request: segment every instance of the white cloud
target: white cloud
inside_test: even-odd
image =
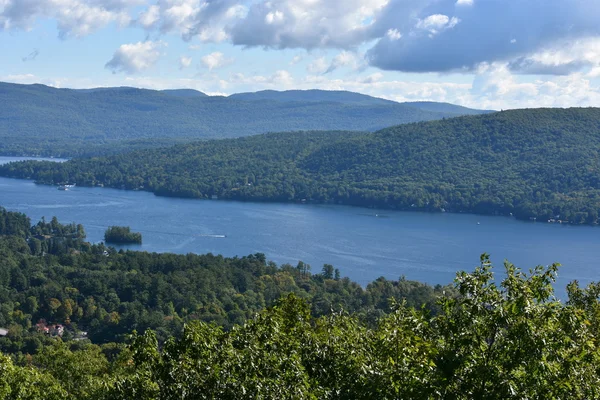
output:
[[[192,61],[192,57],[182,56],[179,58],[179,68],[182,69],[188,68],[191,65]]]
[[[229,38],[225,28],[233,21],[245,17],[247,10],[246,6],[242,4],[242,0],[158,0],[156,4],[147,7],[138,17],[137,22],[140,26],[150,31],[157,30],[163,34],[172,33],[179,33],[184,40],[189,40],[195,37],[204,42],[220,42]]]
[[[344,67],[350,67],[355,70],[359,69],[359,62],[356,55],[354,53],[347,51],[343,51],[336,55],[333,59],[331,63],[325,72],[328,73],[332,72],[339,68]]]
[[[326,72],[329,67],[329,63],[326,61],[325,57],[320,57],[309,63],[306,69],[308,73],[315,74],[321,74]]]
[[[334,56],[330,62],[323,56],[317,58],[307,65],[306,71],[311,74],[325,74],[330,73],[340,68],[347,67],[355,71],[361,70],[366,66],[359,59],[355,53],[348,51],[343,51]]]
[[[129,74],[136,73],[147,69],[153,66],[159,59],[161,55],[161,49],[167,45],[164,41],[146,41],[121,45],[114,54],[111,60],[106,63],[105,68],[112,70],[113,73],[122,72]]]
[[[434,14],[429,16],[424,19],[419,19],[416,24],[416,28],[425,30],[429,32],[434,35],[445,29],[450,29],[456,26],[460,21],[458,18],[454,17],[451,18],[446,15],[440,14]]]
[[[224,67],[233,63],[234,60],[231,58],[227,58],[223,53],[219,52],[214,52],[209,54],[202,57],[201,62],[204,67],[209,69],[209,71],[220,68]]]
[[[264,46],[274,48],[310,48],[328,47],[347,48],[354,47],[370,37],[370,25],[377,15],[387,4],[389,0],[266,0],[253,3],[248,9],[247,15],[243,18],[234,21],[228,30],[234,44],[249,46]]]
[[[574,86],[594,91],[593,81],[586,86],[584,80],[600,77],[600,10],[596,0],[484,0],[229,0],[0,0],[0,29],[31,29],[38,20],[50,20],[57,25],[60,38],[82,37],[108,26],[128,26],[145,30],[149,37],[175,34],[196,43],[229,41],[235,45],[273,49],[295,48],[304,49],[335,49],[336,53],[325,53],[319,50],[307,67],[308,74],[319,75],[340,69],[360,71],[364,68],[363,54],[356,53],[370,47],[366,57],[371,66],[385,70],[409,72],[455,72],[471,74],[491,66],[503,65],[508,71],[508,85],[486,77],[485,93],[518,93],[522,96],[556,85],[565,92],[564,81],[558,78],[575,77]],[[161,41],[147,41],[121,46],[105,66],[115,72],[135,73],[151,67],[160,58]],[[203,56],[200,64],[212,71],[232,63],[220,51]],[[542,75],[552,76],[543,84],[530,86],[516,78],[515,74]],[[295,56],[290,64],[297,64],[303,56]],[[189,49],[200,49],[200,44],[192,44]],[[384,82],[384,79],[369,79],[373,82]],[[269,72],[264,72],[265,80],[269,79]],[[180,58],[180,67],[186,67]],[[484,79],[478,75],[477,83]]]
[[[0,9],[0,26],[3,30],[18,29],[30,29],[35,20],[47,18],[56,20],[60,38],[82,37],[100,29],[113,22],[122,27],[127,25],[131,19],[126,9],[136,4],[137,0],[119,2],[107,0],[103,1],[69,0],[3,0]]]
[[[400,32],[396,29],[390,29],[386,32],[386,36],[391,40],[399,40],[402,36]]]
[[[279,24],[283,22],[284,22],[285,18],[283,12],[279,11],[275,11],[273,12],[269,12],[265,17],[265,23],[270,24]]]
[[[295,65],[302,61],[304,59],[303,55],[295,55],[290,62],[290,65]]]
[[[513,71],[528,74],[532,73],[538,63],[533,56],[542,52],[562,47],[561,43],[575,41],[590,37],[600,38],[600,8],[595,0],[546,0],[542,1],[498,0],[475,1],[466,8],[467,2],[452,0],[391,0],[375,22],[380,32],[386,32],[392,27],[405,34],[401,40],[395,40],[380,33],[378,42],[366,53],[370,65],[381,69],[408,72],[461,72],[472,73],[480,63],[510,63]],[[571,62],[569,66],[562,64],[557,68],[546,67],[543,73],[562,74],[578,70],[586,66],[583,58]]]
[[[284,70],[278,70],[270,76],[257,75],[251,76],[246,76],[245,74],[239,73],[232,74],[228,80],[222,83],[222,87],[234,87],[241,88],[245,87],[254,88],[250,90],[271,89],[285,90],[292,87],[297,83],[288,71]],[[243,91],[243,89],[236,89],[237,93]],[[261,88],[259,89],[253,89],[255,88]]]
[[[546,48],[524,57],[519,58],[510,62],[510,68],[514,71],[522,73],[566,75],[574,71],[580,70],[584,67],[600,67],[600,37],[590,37],[572,41],[562,41],[555,44],[551,47]]]
[[[384,75],[383,74],[378,72],[379,73],[374,73],[368,76],[360,81],[362,83],[368,84],[372,84],[377,82],[383,79]]]
[[[600,77],[600,66],[599,66],[591,69],[587,75],[590,78],[596,78]]]
[[[145,11],[141,12],[138,18],[137,22],[143,26],[144,28],[148,29],[152,28],[156,26],[160,19],[160,7],[157,5],[153,5],[148,7]]]

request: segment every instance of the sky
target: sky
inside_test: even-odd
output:
[[[399,101],[443,101],[481,109],[549,107],[600,106],[600,0],[0,0],[0,81],[30,84],[38,83],[65,88],[128,86],[156,89],[191,88],[213,95],[272,89],[276,90],[305,89],[348,90]]]

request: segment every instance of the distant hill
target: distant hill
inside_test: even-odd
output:
[[[34,179],[45,183],[75,182],[79,185],[95,185],[101,183],[106,186],[148,190],[160,195],[203,198],[217,197],[238,200],[330,203],[409,210],[466,212],[496,215],[513,215],[522,219],[553,220],[577,224],[597,224],[600,211],[600,108],[536,109],[506,111],[497,113],[402,125],[371,133],[349,132],[311,132],[277,133],[234,139],[205,141],[162,149],[142,150],[127,154],[104,158],[74,160],[60,164],[31,162],[0,166],[0,175]]]
[[[405,102],[400,104],[402,104],[420,109],[426,111],[452,113],[459,115],[473,115],[491,113],[496,111],[490,110],[481,110],[473,109],[448,103],[438,102],[430,102],[424,101],[422,102]]]
[[[255,92],[233,94],[228,97],[231,99],[250,101],[261,100],[307,102],[334,102],[350,104],[375,105],[397,105],[399,103],[358,93],[346,91],[334,91],[318,90],[293,90],[281,91],[267,90]]]
[[[206,97],[208,96],[204,93],[196,90],[190,89],[169,89],[165,90],[161,90],[160,92],[174,96],[185,97]]]
[[[335,102],[349,104],[376,105],[403,105],[419,109],[424,111],[445,113],[459,115],[474,115],[495,112],[491,110],[477,110],[448,103],[430,102],[426,101],[420,102],[405,102],[401,103],[385,99],[370,96],[358,93],[346,91],[306,90],[291,90],[283,91],[266,90],[256,92],[232,94],[228,97],[232,99],[251,101],[262,100],[306,102]]]
[[[350,92],[331,93],[320,91],[301,92],[305,98],[328,95],[329,101],[295,101],[264,99],[245,100],[234,97],[213,97],[191,90],[158,91],[125,87],[81,90],[58,89],[42,85],[24,85],[0,83],[0,154],[29,155],[42,154],[58,156],[88,155],[132,149],[163,145],[165,141],[188,141],[202,139],[239,137],[274,131],[333,130],[373,131],[389,126],[406,123],[439,119],[456,116],[454,112],[430,111]],[[342,95],[347,101],[332,101]],[[127,143],[136,142],[134,147]]]

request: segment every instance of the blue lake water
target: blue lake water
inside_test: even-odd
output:
[[[384,211],[341,206],[257,203],[181,199],[160,197],[146,192],[98,188],[76,187],[67,191],[60,191],[55,187],[35,184],[31,181],[0,178],[0,206],[27,214],[34,222],[44,216],[48,219],[56,215],[62,223],[74,222],[84,224],[90,242],[101,242],[106,227],[113,225],[126,225],[143,234],[143,244],[132,249],[160,252],[222,254],[226,256],[242,256],[258,252],[265,253],[267,258],[278,263],[296,263],[301,260],[312,265],[313,272],[320,272],[323,263],[329,263],[340,269],[342,274],[364,285],[381,276],[397,280],[400,276],[433,284],[451,282],[458,270],[472,270],[478,263],[480,253],[489,252],[500,276],[504,258],[525,269],[555,262],[563,263],[557,287],[558,296],[564,297],[564,287],[571,280],[579,280],[583,285],[600,279],[598,252],[600,241],[600,227],[576,226],[522,222],[503,217],[490,217],[462,214],[438,214]],[[15,159],[0,156],[0,163]]]

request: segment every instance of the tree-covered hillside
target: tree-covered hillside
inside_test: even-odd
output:
[[[259,100],[289,101],[318,102],[333,102],[370,105],[390,105],[399,103],[384,99],[347,91],[308,90],[288,90],[284,91],[266,90],[263,91],[231,94],[229,98],[240,100],[252,101]]]
[[[49,223],[43,220],[33,225],[25,215],[0,209],[0,327],[9,331],[7,335],[0,335],[0,351],[7,353],[35,353],[47,342],[48,334],[45,328],[60,325],[63,329],[59,336],[66,340],[81,337],[81,332],[86,332],[85,337],[95,343],[121,342],[134,330],[154,329],[161,341],[180,333],[184,323],[195,320],[213,323],[227,329],[242,323],[264,308],[273,305],[280,297],[292,294],[312,302],[311,312],[316,316],[326,315],[333,310],[346,310],[371,323],[379,316],[389,312],[392,298],[418,308],[424,306],[434,314],[440,310],[435,303],[438,296],[456,294],[452,287],[432,286],[404,279],[393,281],[379,278],[364,288],[346,278],[329,263],[314,268],[304,263],[278,266],[260,254],[230,258],[217,255],[180,255],[116,250],[102,244],[91,244],[84,241],[85,233],[81,225],[62,225],[54,217]]]
[[[149,190],[159,195],[205,198],[216,197],[235,200],[317,202],[408,210],[464,212],[507,215],[512,214],[523,219],[553,220],[579,224],[596,224],[600,208],[600,109],[543,109],[519,110],[398,126],[372,133],[326,132],[276,133],[243,138],[194,143],[171,148],[140,151],[106,158],[80,159],[59,164],[30,162],[0,166],[1,176],[35,179],[42,183],[75,182],[79,185],[103,185],[120,188]]]
[[[228,98],[239,100],[264,100],[287,101],[318,102],[335,102],[351,104],[376,105],[387,104],[400,104],[425,111],[446,113],[447,117],[463,115],[474,115],[494,112],[490,110],[477,110],[448,103],[424,101],[399,103],[389,100],[352,92],[346,91],[310,90],[288,90],[284,91],[264,90],[259,92],[239,93],[231,95]]]
[[[439,119],[457,114],[440,111],[431,111],[378,99],[378,102],[349,103],[333,99],[325,102],[254,99],[243,100],[218,96],[207,96],[200,92],[186,90],[158,91],[121,87],[84,90],[58,89],[40,85],[23,85],[0,83],[0,155],[33,155],[72,156],[106,154],[137,148],[158,147],[166,141],[240,137],[267,132],[295,130],[338,130],[371,131],[402,123]],[[350,92],[349,95],[368,97]]]

